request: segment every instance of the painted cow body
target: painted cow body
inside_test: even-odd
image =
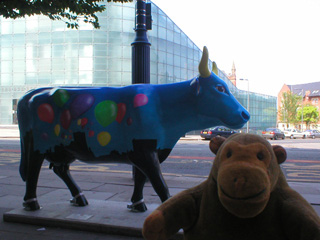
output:
[[[230,93],[226,84],[212,72],[207,69],[208,57],[206,47],[199,67],[201,76],[192,80],[178,83],[159,85],[135,85],[119,88],[102,87],[98,88],[46,88],[34,90],[28,93],[18,102],[18,114],[22,151],[20,170],[21,177],[26,181],[25,208],[32,210],[40,209],[36,197],[36,189],[40,169],[44,159],[48,160],[55,173],[64,181],[70,190],[73,197],[72,203],[83,206],[88,204],[80,189],[73,180],[69,171],[69,166],[75,159],[91,163],[127,163],[135,166],[134,185],[131,209],[139,211],[146,211],[142,191],[147,176],[162,201],[169,199],[169,192],[160,170],[160,163],[165,160],[180,137],[188,131],[210,127],[216,125],[223,125],[233,128],[241,128],[249,119],[249,114]]]

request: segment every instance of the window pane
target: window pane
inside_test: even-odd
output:
[[[13,73],[13,85],[24,85],[25,83],[25,74],[23,73]]]
[[[1,61],[1,69],[2,71],[0,72],[5,73],[12,73],[12,61]]]
[[[26,84],[37,84],[38,80],[37,79],[37,74],[35,73],[27,73],[26,76]]]
[[[57,58],[56,57],[60,58],[64,57],[64,46],[62,45],[52,45],[52,57],[53,57]]]
[[[121,79],[121,72],[108,72],[108,84],[115,85],[120,85]]]
[[[65,67],[65,60],[62,58],[53,58],[52,61],[52,70],[53,72],[58,71],[63,71]]]
[[[8,86],[12,85],[12,73],[8,74],[7,73],[3,73],[1,74],[1,78],[0,80],[1,86]]]
[[[2,48],[1,51],[1,60],[11,60],[12,58],[12,54],[13,56],[12,52],[12,48]]]
[[[18,34],[25,33],[25,21],[23,20],[24,21],[18,20],[14,20],[13,23],[13,32],[14,34]]]
[[[82,71],[89,71],[91,70],[92,72],[93,68],[93,59],[91,58],[79,58],[79,70]]]
[[[25,66],[25,61],[23,60],[16,60],[13,62],[13,66],[14,72],[25,72],[26,64]]]
[[[52,43],[55,44],[63,44],[64,42],[64,33],[62,32],[52,32]]]
[[[93,66],[95,71],[106,71],[107,69],[107,62],[106,58],[94,58],[94,66]]]
[[[92,43],[92,31],[80,31],[79,34],[79,41],[81,41],[81,43]]]
[[[4,34],[12,34],[13,29],[12,22],[13,21],[7,21],[3,19],[2,18],[1,25],[1,33]]]

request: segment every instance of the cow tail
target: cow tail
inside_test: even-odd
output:
[[[28,165],[31,159],[31,156],[34,150],[33,147],[33,135],[32,128],[33,124],[32,117],[32,110],[30,106],[30,99],[37,94],[47,90],[53,89],[51,88],[41,88],[30,91],[19,100],[17,108],[17,113],[20,135],[21,157],[19,170],[22,180],[26,181]]]
[[[30,160],[30,156],[33,146],[32,126],[32,117],[30,112],[29,101],[32,96],[35,96],[33,95],[39,91],[31,91],[21,98],[18,103],[17,109],[17,113],[20,135],[21,158],[19,170],[21,178],[25,181],[26,181],[26,179],[28,163]]]

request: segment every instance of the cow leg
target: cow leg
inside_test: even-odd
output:
[[[154,189],[158,195],[162,202],[166,201],[170,196],[168,188],[166,183],[161,172],[159,158],[158,160],[158,155],[156,151],[150,151],[147,149],[145,149],[144,154],[144,158],[142,158],[138,160],[133,159],[133,163],[140,169],[140,172],[145,174],[149,179]],[[135,181],[135,185],[139,185],[138,186],[134,188],[141,192],[136,194],[138,195],[133,195],[132,199],[137,200],[136,197],[141,195],[141,199],[136,202],[133,202],[133,206],[135,203],[143,201],[143,192],[142,194],[143,184],[136,182]]]
[[[138,168],[134,166],[134,191],[131,200],[132,204],[128,205],[128,208],[132,210],[132,211],[143,212],[147,210],[147,208],[144,202],[143,197],[143,189],[146,181],[146,177],[143,172],[141,172]]]
[[[37,196],[36,192],[38,180],[42,164],[44,160],[44,157],[38,153],[32,153],[29,159],[27,168],[26,179],[26,192],[24,197],[24,201],[23,205],[25,210],[30,211],[34,211],[40,209],[40,206],[37,200]]]
[[[63,164],[55,165],[51,163],[49,168],[53,168],[54,173],[62,179],[65,183],[69,189],[73,197],[70,201],[73,204],[79,206],[84,206],[88,205],[88,202],[78,185],[75,182],[70,173],[69,166],[69,164]]]
[[[155,152],[150,152],[145,154],[147,159],[146,164],[143,165],[141,169],[149,179],[154,189],[158,195],[162,202],[166,201],[170,196],[169,192],[168,187],[163,177],[160,166],[160,161],[159,161],[157,152],[153,151]]]

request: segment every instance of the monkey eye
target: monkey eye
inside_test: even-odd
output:
[[[230,149],[227,153],[226,157],[229,158],[232,156],[232,151]]]
[[[257,153],[257,157],[261,162],[264,158],[264,154],[262,152],[258,152],[260,153]]]

